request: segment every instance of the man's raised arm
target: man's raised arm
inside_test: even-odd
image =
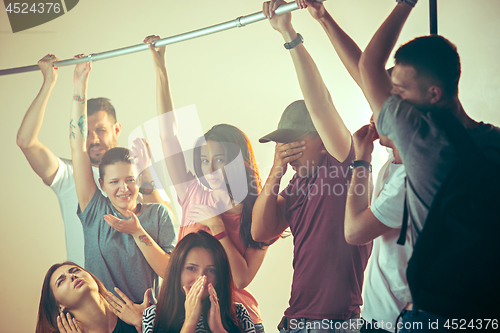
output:
[[[43,84],[38,94],[27,111],[17,134],[17,144],[23,152],[35,173],[43,180],[45,184],[51,185],[57,172],[59,165],[58,159],[53,152],[39,141],[38,136],[42,125],[46,107],[50,94],[57,80],[57,72],[53,65],[54,62],[59,60],[56,56],[48,54],[39,61],[38,63],[44,78]]]
[[[304,96],[304,100],[314,125],[318,132],[327,151],[339,161],[343,161],[348,157],[351,147],[351,137],[350,133],[336,109],[334,105],[329,92],[316,65],[302,43],[300,43],[289,49],[296,71],[300,87]],[[270,18],[271,27],[280,32],[286,43],[295,41],[298,35],[292,26],[290,13],[277,16],[273,14],[277,8],[286,2],[280,0],[273,0],[264,4],[263,13]]]
[[[318,3],[313,0],[295,0],[300,8],[307,8],[312,17],[318,21],[325,31],[339,57],[351,76],[361,88],[361,78],[358,65],[362,52],[358,46],[347,33],[346,34],[325,8],[322,2]]]
[[[374,122],[377,124],[380,111],[386,100],[390,97],[392,88],[391,80],[385,68],[388,59],[396,43],[405,22],[417,0],[404,0],[399,2],[395,8],[378,29],[367,46],[360,59],[359,66],[362,82],[361,86],[374,114]]]

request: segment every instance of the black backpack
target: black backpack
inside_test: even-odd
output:
[[[448,318],[465,319],[492,319],[500,317],[500,164],[485,156],[486,148],[483,152],[474,142],[457,118],[445,112],[434,112],[433,117],[440,129],[444,131],[457,152],[459,159],[434,197],[426,222],[417,239],[407,270],[407,279],[414,303],[419,308],[432,314]],[[405,214],[399,244],[404,243],[407,224],[407,211],[405,202]],[[500,154],[499,149],[487,148],[494,152]],[[411,187],[411,179],[406,183]]]

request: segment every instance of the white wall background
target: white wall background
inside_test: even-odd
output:
[[[236,125],[250,136],[263,179],[267,177],[273,156],[274,144],[258,144],[258,138],[274,129],[286,105],[301,97],[291,60],[283,46],[281,36],[270,28],[267,21],[173,45],[167,48],[167,59],[172,89],[176,107],[196,105],[203,130],[222,122]],[[56,197],[33,172],[15,142],[17,132],[24,114],[40,88],[42,77],[39,71],[0,77],[0,147],[2,185],[1,189],[0,250],[0,332],[30,332],[34,330],[41,285],[45,272],[51,264],[65,260],[64,230]],[[63,60],[79,53],[95,53],[140,43],[147,34],[158,34],[164,37],[219,23],[259,11],[262,3],[257,0],[240,1],[206,0],[177,1],[157,0],[133,1],[129,0],[113,1],[82,0],[74,9],[57,19],[26,31],[12,34],[4,7],[0,5],[0,69],[36,64],[44,54],[53,53]],[[439,32],[457,45],[463,63],[463,74],[460,86],[460,96],[466,110],[473,118],[500,125],[500,67],[499,62],[500,0],[438,0]],[[134,129],[155,116],[155,78],[150,55],[144,52],[94,63],[89,85],[89,97],[109,97],[114,105],[124,129],[118,144],[125,146],[129,135]],[[317,63],[341,115],[352,132],[368,121],[370,110],[360,91],[342,66],[322,29],[305,11],[294,12],[293,25],[305,37],[305,44]],[[291,281],[292,237],[272,245],[262,267],[250,287],[259,301],[266,329],[273,332],[288,303]],[[375,30],[394,6],[394,0],[364,0],[350,1],[328,0],[326,7],[350,35],[364,48]],[[48,105],[40,140],[61,157],[70,157],[67,126],[72,94],[72,67],[59,69],[59,78]],[[410,17],[402,34],[399,44],[419,35],[429,34],[428,1],[421,0]],[[383,162],[385,151],[377,146],[374,161],[376,169]]]

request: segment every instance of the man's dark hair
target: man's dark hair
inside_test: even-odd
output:
[[[458,94],[458,84],[461,73],[461,66],[459,57],[456,46],[444,37],[436,35],[417,37],[400,47],[395,54],[395,62],[396,64],[413,66],[416,71],[418,77],[422,77],[430,79],[432,83],[441,87],[445,96],[449,98],[454,97]]]
[[[90,116],[99,111],[104,111],[116,121],[117,120],[115,110],[109,99],[101,97],[102,98],[93,98],[88,100],[87,103],[87,116]]]

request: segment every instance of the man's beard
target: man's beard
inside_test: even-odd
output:
[[[106,148],[99,144],[92,144],[88,149],[88,154],[92,165],[94,165],[98,166],[101,162],[103,156],[105,152],[95,156],[96,157],[92,157],[91,153],[91,149],[95,147],[97,147]]]
[[[102,157],[100,154],[98,157],[94,158],[90,156],[90,155],[89,153],[89,157],[92,165],[99,165],[101,163]]]

